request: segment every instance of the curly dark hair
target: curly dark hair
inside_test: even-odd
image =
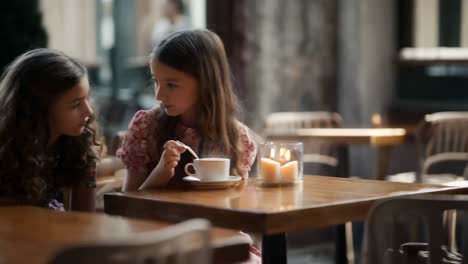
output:
[[[79,136],[67,136],[63,135],[51,146],[47,146],[51,135],[48,124],[48,118],[51,107],[57,98],[78,84],[81,79],[87,75],[87,70],[80,62],[58,51],[40,48],[29,51],[16,58],[3,72],[0,83],[0,197],[14,197],[19,203],[38,204],[44,201],[47,192],[50,188],[71,186],[83,177],[91,164],[94,164],[97,158],[92,146],[97,146],[94,117],[86,126],[83,133]]]

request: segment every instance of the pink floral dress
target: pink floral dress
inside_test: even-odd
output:
[[[158,127],[157,119],[159,108],[153,108],[155,109],[138,111],[130,122],[126,136],[121,148],[117,152],[117,156],[123,161],[127,168],[133,172],[133,176],[146,179],[159,161],[160,157],[158,147],[158,138],[155,132]],[[250,131],[244,124],[239,123],[239,139],[243,148],[240,158],[240,173],[246,178],[255,160],[257,149],[253,134]],[[191,147],[195,152],[200,153],[200,149],[201,137],[196,129],[185,126],[179,122],[176,127],[175,135],[175,139],[180,141]],[[176,169],[176,177],[186,176],[182,169],[186,161],[191,161],[192,158],[187,151],[184,152]],[[255,248],[250,246],[250,259],[244,263],[261,263],[261,253]]]
[[[124,163],[128,169],[142,179],[146,179],[158,163],[160,158],[160,150],[158,150],[158,138],[156,134],[158,123],[157,119],[159,108],[152,108],[154,109],[138,111],[130,122],[127,134],[121,148],[117,151],[117,155]],[[253,135],[245,125],[239,122],[239,138],[243,150],[240,156],[240,175],[246,178],[255,160],[257,149]],[[192,148],[195,152],[200,153],[200,147],[201,137],[196,129],[185,126],[179,122],[176,126],[175,136],[174,140],[179,140]],[[182,169],[186,162],[190,162],[193,158],[187,151],[182,154],[181,161],[176,169],[176,175],[179,179],[185,175]]]

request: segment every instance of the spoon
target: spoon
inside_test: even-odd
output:
[[[195,152],[193,151],[191,147],[181,142],[176,140],[176,144],[177,143],[181,146],[185,148],[187,150],[197,159],[199,159],[199,158]]]

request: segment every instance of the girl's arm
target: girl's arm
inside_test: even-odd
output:
[[[171,139],[170,141],[166,142],[164,146],[164,150],[159,161],[157,166],[153,169],[149,176],[138,189],[141,190],[153,187],[159,187],[167,185],[170,180],[175,174],[175,168],[180,160],[181,153],[185,152],[187,150],[182,146],[181,146]]]
[[[256,159],[257,151],[257,141],[256,139],[258,136],[246,126],[240,122],[239,127],[239,139],[243,148],[242,152],[240,156],[240,176],[244,178],[244,179],[248,178],[249,174]]]
[[[142,185],[146,178],[146,170],[138,169],[140,168],[131,167],[127,167],[127,175],[123,185],[123,191],[125,192],[138,190],[141,185]]]
[[[162,187],[167,185],[169,181],[172,177],[170,174],[166,173],[160,173],[156,166],[148,177],[138,188],[138,190],[142,190],[157,187]]]
[[[88,170],[87,174],[83,180],[78,182],[72,189],[71,210],[76,211],[88,211],[95,212],[96,192],[96,165],[97,164],[93,163]]]
[[[157,143],[153,134],[155,129],[156,112],[153,110],[145,111],[138,111],[133,118],[130,123],[121,147],[117,152],[117,156],[122,160],[126,167],[127,173],[123,186],[123,191],[137,191],[139,188],[150,174],[151,172],[149,164],[153,163],[153,157],[152,153],[157,144]]]
[[[94,212],[96,208],[95,209],[96,194],[96,190],[95,188],[91,188],[80,183],[79,185],[72,189],[72,202],[71,209],[74,211],[87,211]]]
[[[167,184],[172,176],[165,174],[161,174],[157,166],[149,173],[149,177],[146,170],[138,169],[139,168],[129,167],[127,170],[127,176],[123,186],[123,190],[124,192],[141,190],[153,187],[159,187],[167,185]]]
[[[140,162],[144,159],[132,158],[133,157],[145,157],[149,156],[146,150],[138,149],[134,146],[138,146],[138,141],[133,143],[135,145],[132,147],[127,147],[126,158],[123,159],[124,163],[126,163],[127,173],[123,186],[123,190],[124,192],[141,190],[145,188],[152,187],[162,186],[166,185],[170,178],[166,175],[161,176],[156,166],[153,170],[149,170],[147,164]],[[123,148],[120,155],[122,158]],[[123,146],[129,146],[127,144]]]

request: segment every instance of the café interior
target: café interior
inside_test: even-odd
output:
[[[4,35],[0,60],[2,70],[19,55],[31,49],[42,47],[61,51],[81,61],[86,67],[90,84],[90,100],[104,145],[96,170],[96,212],[74,212],[65,206],[66,212],[3,202],[0,192],[0,263],[369,263],[468,263],[468,0],[310,0],[294,1],[272,0],[181,0],[23,0],[0,2],[0,26]],[[161,39],[161,31],[208,29],[217,34],[223,43],[232,74],[233,88],[239,100],[241,120],[254,134],[257,152],[248,177],[231,176],[228,171],[225,178],[202,179],[211,173],[189,175],[182,188],[125,191],[128,169],[116,153],[126,139],[130,121],[137,111],[162,107],[156,98],[150,65],[150,54]],[[169,1],[181,4],[176,28],[166,9]]]

